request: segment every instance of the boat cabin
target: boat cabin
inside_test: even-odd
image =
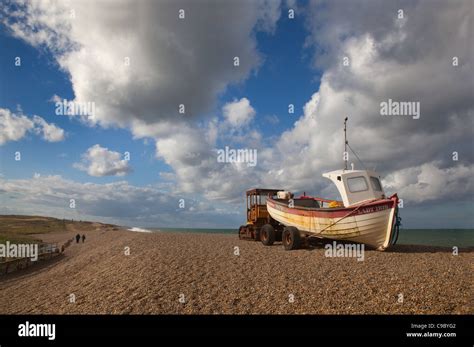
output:
[[[342,198],[344,206],[348,207],[367,201],[377,199],[385,199],[385,194],[381,184],[380,177],[376,172],[367,170],[337,170],[321,175],[331,180],[336,186]]]

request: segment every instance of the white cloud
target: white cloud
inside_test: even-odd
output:
[[[86,172],[91,176],[99,177],[106,176],[123,176],[127,174],[131,171],[131,167],[129,165],[129,161],[120,158],[123,156],[118,152],[111,151],[106,148],[102,147],[98,144],[96,144],[88,149],[82,156],[82,162],[74,164],[74,167]]]
[[[279,117],[276,115],[266,115],[264,118],[267,123],[271,125],[277,125],[280,121]]]
[[[32,130],[35,124],[27,117],[23,115],[16,115],[7,109],[0,108],[0,145],[1,145],[9,141],[18,141],[26,135],[28,131]]]
[[[397,172],[398,178],[391,186],[392,190],[405,192],[405,186],[395,184],[402,181],[398,176],[410,174],[412,168],[424,168],[424,175],[415,175],[412,188],[431,187],[420,194],[433,201],[438,193],[441,200],[445,190],[435,188],[442,182],[449,186],[453,185],[447,174],[441,174],[438,170],[456,171],[459,165],[469,167],[474,160],[472,133],[474,118],[472,53],[469,49],[468,13],[473,11],[469,1],[459,2],[454,6],[439,2],[418,2],[404,7],[405,21],[399,22],[396,18],[398,8],[396,4],[337,1],[326,3],[315,1],[310,5],[308,24],[311,31],[310,43],[316,48],[315,60],[323,72],[319,89],[306,104],[303,114],[290,130],[286,131],[269,151],[273,162],[266,180],[278,186],[285,185],[291,189],[321,192],[328,183],[320,176],[322,172],[342,167],[343,135],[343,118],[348,116],[349,142],[369,169],[375,167],[384,176]],[[420,101],[422,118],[380,116],[380,102],[390,99],[400,101]],[[470,191],[457,188],[459,201],[469,198]],[[453,151],[459,152],[462,159],[459,163],[451,160]],[[453,51],[460,59],[460,66],[452,66]],[[407,194],[407,199],[420,203],[423,201],[412,194]],[[459,187],[472,186],[473,176],[464,178],[470,182]],[[350,161],[360,168],[358,160],[351,154]],[[343,64],[343,57],[349,57],[349,66]],[[431,168],[437,176],[426,175]],[[416,37],[423,37],[422,42],[417,41]]]
[[[400,197],[406,200],[418,203],[429,202],[434,200],[451,201],[456,201],[459,197],[466,196],[474,196],[474,183],[472,179],[474,176],[474,165],[467,166],[463,165],[457,165],[452,167],[440,168],[440,162],[431,162],[415,167],[406,168],[395,172],[387,176],[384,182],[388,189],[394,190],[397,189]]]
[[[130,226],[146,226],[161,227],[172,226],[193,227],[227,226],[240,222],[242,212],[221,204],[217,206],[191,197],[180,195],[173,195],[158,186],[149,185],[142,187],[135,186],[123,181],[106,184],[82,183],[69,180],[57,175],[43,176],[36,175],[33,179],[5,179],[0,176],[0,190],[4,197],[4,204],[0,205],[0,214],[22,213],[27,214],[38,214],[52,216],[59,218],[69,218],[85,220],[98,220]],[[185,199],[185,208],[179,208],[180,199]],[[70,209],[70,199],[74,199],[76,208]]]
[[[48,123],[42,118],[38,116],[34,116],[33,119],[34,123],[38,126],[35,130],[37,130],[37,132],[42,134],[43,139],[49,142],[56,142],[63,141],[65,137],[65,133],[64,130],[58,127],[52,123]]]
[[[64,99],[65,98],[62,98],[56,94],[55,94],[47,101],[54,103],[62,103]]]
[[[236,127],[241,127],[247,125],[255,116],[256,112],[254,108],[250,105],[250,101],[244,97],[239,100],[235,100],[224,105],[223,108],[223,115],[225,119],[231,126]]]
[[[7,109],[0,108],[0,146],[9,141],[18,141],[25,137],[27,133],[32,131],[37,134],[42,134],[43,139],[49,142],[56,142],[64,140],[65,134],[64,130],[51,123],[47,123],[43,118],[35,115],[32,120],[23,114],[16,114]]]
[[[53,53],[61,68],[70,75],[76,103],[94,102],[96,106],[94,118],[90,117],[86,121],[103,125],[133,126],[137,120],[147,126],[184,116],[178,112],[180,103],[185,105],[186,117],[193,118],[212,110],[217,95],[225,90],[227,85],[241,82],[260,65],[262,59],[256,48],[255,31],[272,32],[280,15],[280,2],[267,0],[236,2],[225,1],[206,6],[193,0],[182,0],[170,2],[150,1],[126,1],[116,2],[84,0],[72,0],[68,2],[27,2],[16,11],[6,6],[4,22],[14,35],[37,47],[45,47]],[[185,9],[185,19],[178,19],[179,9]],[[234,66],[234,57],[239,57],[240,66]]]

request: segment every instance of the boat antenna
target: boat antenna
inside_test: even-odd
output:
[[[344,124],[344,159],[344,170],[347,170],[347,161],[348,163],[347,156],[347,148],[348,144],[347,137],[347,128],[346,124],[347,124],[348,117],[345,117]]]
[[[357,154],[351,147],[348,143],[347,136],[347,128],[346,124],[347,124],[348,117],[346,117],[344,121],[344,136],[345,154],[345,158],[347,158],[347,147],[348,147],[358,160],[359,162],[365,170],[367,170],[366,166],[364,164]],[[348,160],[345,160],[345,169],[343,170],[347,170],[347,164]]]

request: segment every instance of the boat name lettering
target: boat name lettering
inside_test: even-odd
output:
[[[389,208],[389,206],[385,204],[385,205],[376,206],[363,208],[364,209],[359,210],[357,214],[365,214],[372,213],[385,210]]]

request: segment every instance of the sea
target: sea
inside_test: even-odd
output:
[[[474,247],[474,229],[400,229],[400,231],[397,244],[426,245],[437,246],[445,246],[450,247],[454,246],[461,247]],[[135,231],[144,232],[169,232],[192,233],[228,234],[232,234],[237,235],[237,229],[210,229],[188,228],[131,228]]]

